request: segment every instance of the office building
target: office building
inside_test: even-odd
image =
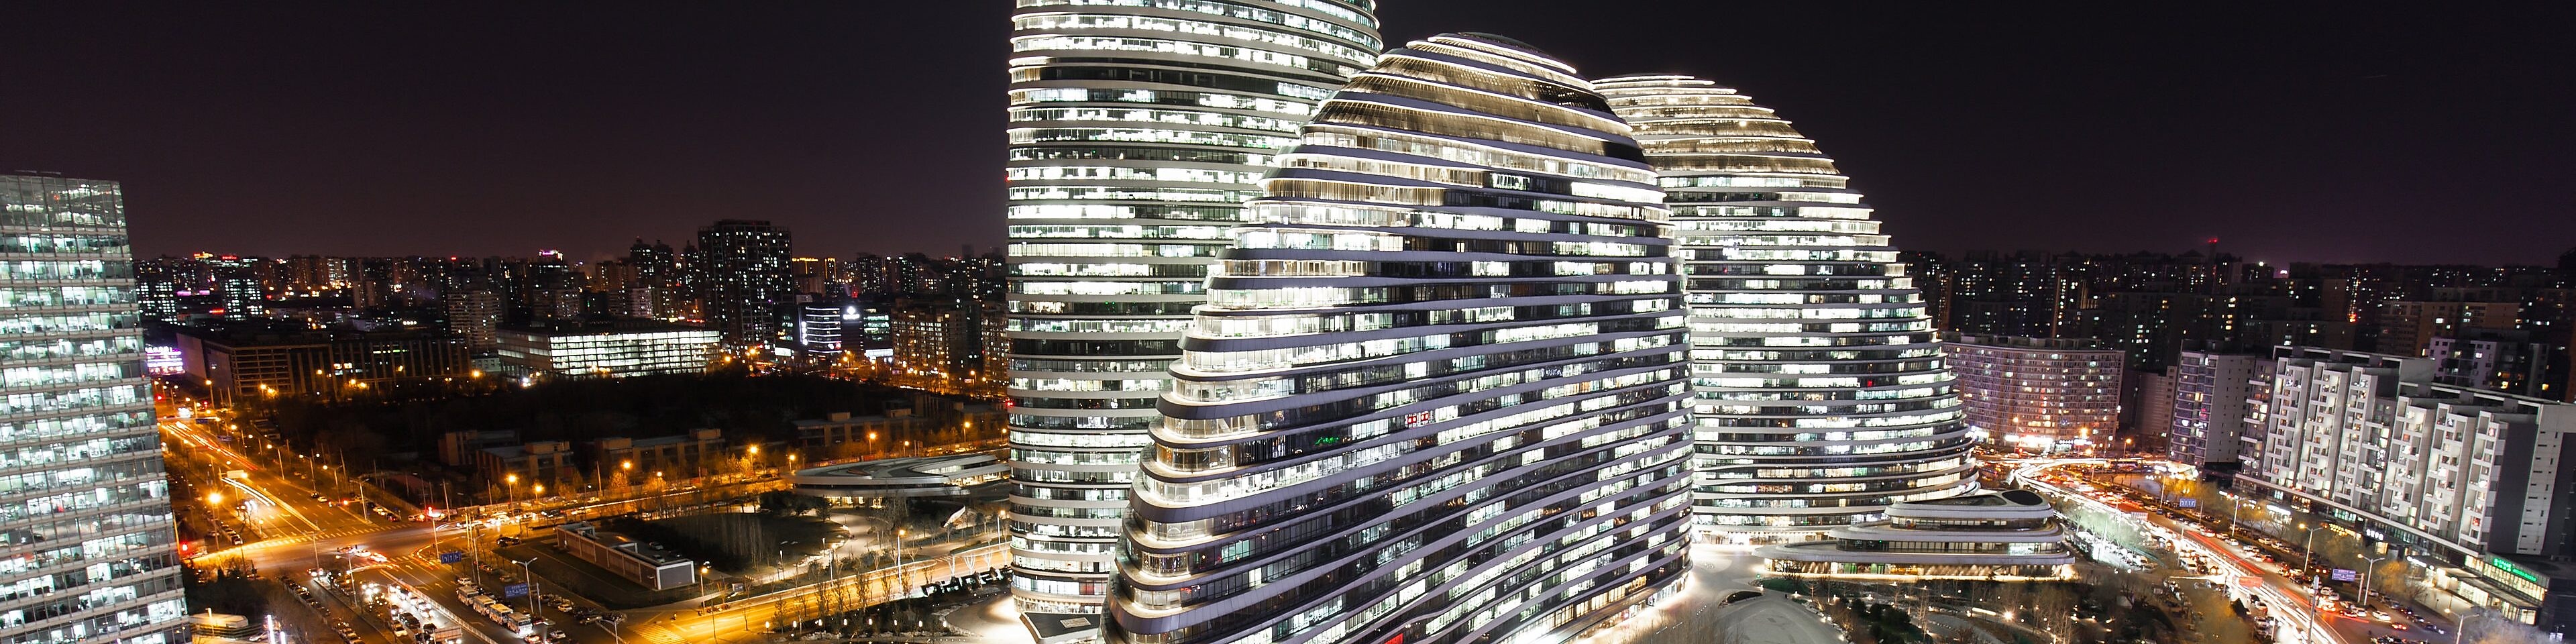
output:
[[[588,378],[690,373],[703,373],[719,352],[720,332],[692,325],[645,320],[623,320],[579,323],[565,322],[505,326],[497,331],[497,355],[507,376]]]
[[[796,322],[795,337],[797,346],[805,351],[823,354],[839,354],[844,348],[843,332],[845,303],[835,300],[806,302],[799,306],[799,314]]]
[[[1,570],[0,640],[14,644],[183,644],[190,640],[171,503],[144,360],[139,309],[134,299],[133,263],[119,183],[52,176],[0,175],[0,254],[0,330],[0,359],[10,375],[0,389],[0,449],[9,454],[0,471],[19,497],[0,506],[0,561],[12,562]]]
[[[1789,123],[1737,91],[1685,76],[1632,76],[1599,81],[1619,115],[1631,123],[1668,196],[1689,313],[1697,474],[1692,503],[1696,524],[1725,541],[1745,543],[1818,538],[1828,529],[1874,518],[1893,503],[1961,495],[1974,491],[1973,467],[1952,380],[1913,278],[1845,176]]]
[[[1261,193],[1256,184],[1321,101],[1381,50],[1372,0],[1308,0],[1254,3],[1222,2],[1023,0],[1012,17],[1006,211],[1012,457],[1018,489],[1013,522],[1014,595],[1036,633],[1050,641],[1096,630],[1122,511],[1150,425],[1192,307],[1204,301],[1203,280],[1230,227],[1244,223],[1240,203]],[[910,261],[870,262],[878,277],[861,277],[869,290],[928,290],[903,274]]]
[[[2425,577],[2414,600],[2447,612],[2476,607],[2496,609],[2509,618],[2561,633],[2576,625],[2576,614],[2564,606],[2576,571],[2562,563],[2576,553],[2576,502],[2569,493],[2576,481],[2576,405],[2434,382],[2437,366],[2431,359],[2304,347],[2276,349],[2272,371],[2255,382],[2270,391],[2261,418],[2260,453],[2250,454],[2237,483],[2265,499],[2291,501],[2389,544]]]
[[[790,231],[766,221],[722,220],[699,230],[697,260],[691,268],[697,276],[702,312],[708,328],[718,331],[728,347],[744,347],[776,342],[784,309],[793,303],[794,286],[789,272],[790,254]]]
[[[2166,443],[2169,460],[2206,469],[2217,463],[2221,469],[2237,468],[2240,437],[2248,412],[2254,379],[2268,376],[2270,362],[2266,356],[2221,353],[2187,348],[2173,369]]]
[[[314,396],[333,401],[366,394],[378,388],[469,376],[471,366],[465,339],[442,330],[429,328],[364,331],[343,327],[323,329],[277,321],[257,320],[202,327],[172,326],[184,372],[208,385],[213,402],[223,404],[285,396]]]
[[[715,473],[720,460],[728,457],[728,441],[719,429],[695,429],[687,433],[646,438],[610,437],[584,443],[581,447],[590,468],[590,478],[602,486],[642,484],[651,478],[685,479]]]
[[[2071,579],[2078,554],[2069,545],[2055,508],[2037,494],[2023,489],[1930,500],[1901,502],[1886,509],[1885,519],[1832,529],[1828,540],[1768,545],[1757,550],[1770,574],[1797,577],[1817,577],[1906,582],[1937,579],[1985,581],[2047,581]]]
[[[2111,440],[2120,424],[2125,354],[2087,339],[2057,339],[2004,336],[1958,335],[1944,345],[1955,373],[1970,432],[2002,449],[2052,453],[2116,447]]]
[[[696,562],[654,543],[639,541],[627,535],[603,530],[588,522],[577,522],[555,526],[556,545],[565,552],[615,574],[622,579],[653,591],[689,586],[698,583]]]
[[[1685,328],[1655,175],[1608,106],[1572,68],[1516,41],[1483,34],[1443,34],[1390,51],[1326,102],[1278,164],[1208,280],[1208,303],[1197,310],[1134,497],[1105,639],[1113,643],[1407,642],[1425,644],[1567,640],[1611,623],[1626,610],[1685,583],[1689,478]]]

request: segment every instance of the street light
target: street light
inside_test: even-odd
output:
[[[2358,579],[2358,606],[2366,610],[2370,605],[2370,594],[2371,590],[2368,583],[2372,569],[2380,562],[2391,558],[2395,555],[2385,555],[2376,558],[2364,556],[2365,564]]]
[[[2303,549],[2303,564],[2301,572],[2306,573],[2312,570],[2314,557],[2313,548],[2313,543],[2316,532],[2314,527],[2304,523],[2300,523],[2296,525],[2306,533]]]

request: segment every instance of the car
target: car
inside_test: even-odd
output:
[[[2393,622],[2389,624],[2392,629],[2402,631],[2408,630],[2410,628],[2406,623],[2400,622]]]
[[[500,546],[511,546],[521,543],[523,539],[516,537],[503,536],[496,539]]]
[[[398,621],[392,624],[391,633],[398,638],[404,638],[409,637],[410,633],[409,629],[402,623]]]

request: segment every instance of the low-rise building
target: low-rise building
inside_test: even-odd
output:
[[[846,412],[830,413],[825,418],[794,421],[799,447],[818,460],[838,460],[876,453],[898,446],[896,442],[912,436],[928,424],[928,420],[905,407],[890,407],[880,414],[856,415]]]
[[[652,543],[638,541],[624,534],[601,530],[587,522],[575,522],[556,527],[557,545],[569,554],[617,574],[623,579],[657,591],[696,583],[698,570],[694,561]]]
[[[887,498],[968,495],[977,489],[1002,483],[1009,476],[1010,466],[989,454],[966,454],[947,456],[882,459],[799,470],[790,480],[796,493],[824,499],[836,505],[877,505]]]
[[[505,374],[517,376],[585,378],[704,372],[715,356],[720,334],[716,331],[696,326],[650,320],[620,320],[584,322],[559,321],[501,327],[496,333],[500,361]]]
[[[562,441],[535,441],[523,444],[488,447],[475,452],[477,474],[488,494],[499,500],[540,496],[545,492],[537,487],[541,485],[550,490],[564,490],[567,483],[577,483],[582,477],[582,467],[576,462],[569,443]]]
[[[714,461],[725,454],[727,441],[717,429],[698,429],[685,434],[646,438],[609,437],[584,444],[595,477],[617,476],[626,478],[626,483],[640,483],[644,478],[658,475],[671,478],[685,478],[703,475]]]
[[[2036,494],[2022,489],[1941,499],[1897,503],[1886,509],[1886,519],[1832,529],[1827,540],[1768,545],[1758,549],[1772,573],[1794,576],[2021,581],[2067,579],[2078,556],[2068,545],[2054,508]]]
[[[348,328],[319,329],[251,320],[210,327],[172,326],[183,372],[204,381],[217,404],[279,396],[316,396],[331,398],[356,395],[375,387],[466,376],[470,370],[465,339],[439,329],[393,329],[365,331]]]

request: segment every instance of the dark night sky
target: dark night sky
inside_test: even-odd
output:
[[[542,247],[597,258],[640,236],[679,242],[714,218],[768,218],[795,229],[800,255],[954,249],[998,244],[1007,0],[856,0],[826,3],[16,3],[1,11],[0,170],[33,169],[124,181],[140,252],[524,255]],[[1446,31],[1489,31],[1532,42],[1598,76],[1644,71],[1695,73],[1738,88],[1780,111],[1842,161],[1905,249],[2185,250],[2214,235],[2231,251],[2273,261],[2544,262],[2576,243],[2575,14],[2565,3],[2429,4],[2135,4],[2135,13],[2074,13],[2079,4],[1779,3],[1622,0],[1384,0],[1390,43]]]

